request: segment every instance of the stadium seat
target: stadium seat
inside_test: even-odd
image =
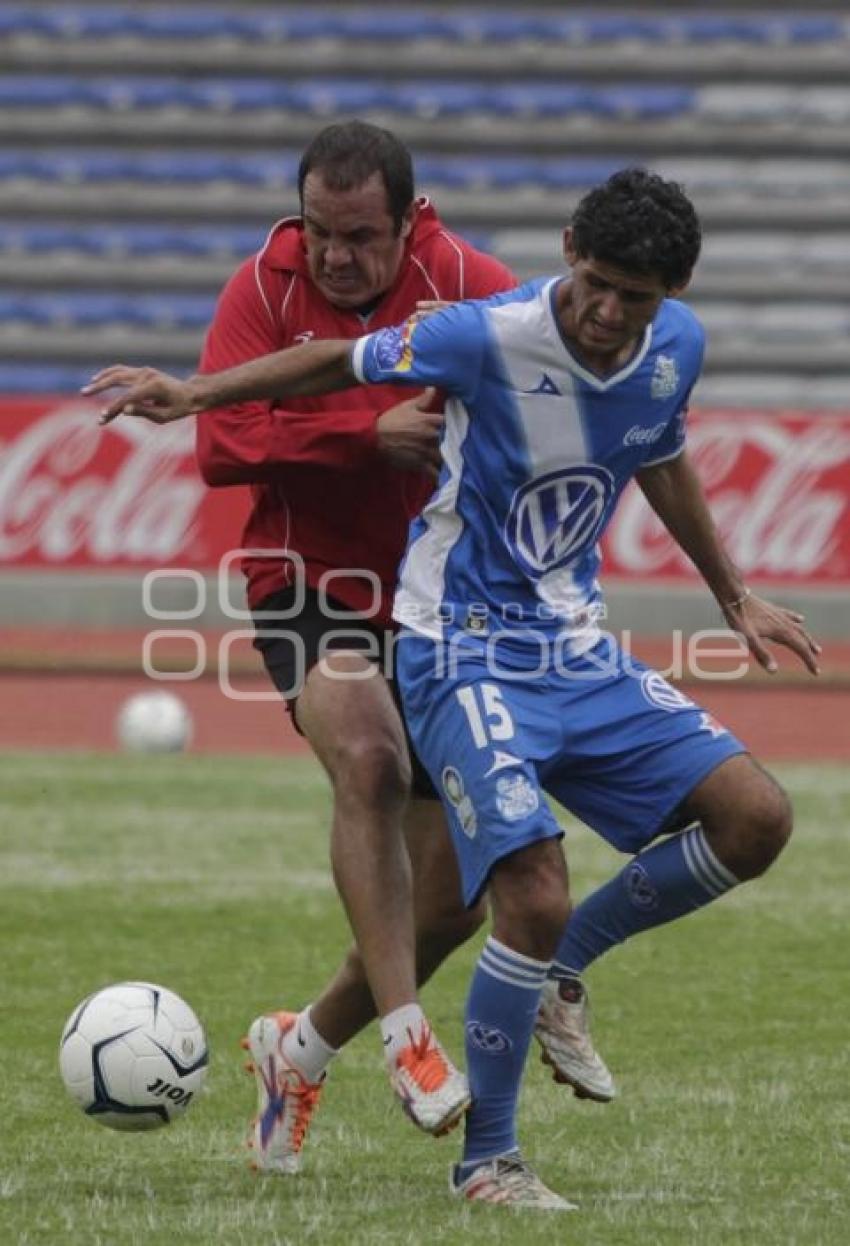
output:
[[[5,252],[24,252],[40,255],[64,251],[100,256],[148,257],[162,255],[185,256],[240,256],[250,254],[262,245],[266,231],[244,226],[214,227],[195,226],[182,228],[144,224],[101,226],[72,226],[19,222],[0,222],[0,249]]]
[[[134,325],[144,328],[206,328],[214,308],[214,299],[206,295],[137,295],[130,297],[120,294],[83,291],[48,294],[7,292],[0,294],[0,324],[15,323],[37,326],[96,327],[114,324]]]
[[[581,84],[508,82],[500,86],[474,82],[449,82],[425,79],[399,84],[369,80],[320,77],[305,79],[216,79],[188,80],[154,77],[77,77],[9,75],[0,80],[0,106],[40,108],[82,107],[112,110],[159,108],[186,108],[243,111],[273,109],[320,115],[354,115],[385,111],[391,114],[428,116],[489,113],[495,116],[566,116],[585,113],[601,117],[638,118],[670,117],[694,111],[699,97],[691,88],[637,84],[609,87]]]
[[[590,43],[681,43],[806,44],[830,42],[848,35],[839,15],[764,12],[738,15],[721,13],[595,14],[589,9],[568,14],[555,10],[518,13],[465,5],[435,13],[420,5],[404,11],[382,6],[373,10],[347,11],[320,5],[307,10],[279,9],[270,6],[229,11],[188,4],[169,6],[133,6],[125,5],[10,5],[0,12],[0,34],[49,36],[56,38],[135,38],[157,40],[237,39],[247,41],[285,40],[290,41],[333,40],[381,43],[391,41],[465,41],[501,43],[562,40]]]

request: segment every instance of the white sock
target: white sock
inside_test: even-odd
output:
[[[309,1083],[315,1083],[320,1080],[333,1057],[338,1054],[338,1050],[330,1046],[315,1029],[310,1018],[308,1005],[298,1016],[295,1023],[283,1039],[282,1051],[287,1060],[294,1065]]]
[[[401,1006],[380,1019],[380,1027],[383,1039],[385,1059],[391,1064],[400,1052],[413,1041],[420,1037],[422,1029],[427,1023],[422,1009],[418,1003],[412,1003]]]

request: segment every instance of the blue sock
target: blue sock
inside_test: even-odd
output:
[[[720,862],[710,848],[701,826],[697,826],[663,841],[639,854],[618,875],[589,895],[573,911],[556,954],[551,973],[553,977],[573,977],[580,974],[594,961],[614,946],[635,934],[666,923],[708,904],[736,885],[739,880]]]
[[[465,1053],[473,1104],[466,1117],[466,1131],[462,1167],[517,1150],[516,1112],[519,1089],[538,1009],[541,991],[550,963],[539,961],[514,951],[490,936],[486,943],[474,972],[466,1006],[465,1029]]]

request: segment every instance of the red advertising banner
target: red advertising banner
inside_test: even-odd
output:
[[[728,409],[694,411],[689,418],[688,446],[708,496],[710,506],[729,552],[748,580],[780,580],[821,587],[850,583],[850,412],[808,412]],[[603,541],[605,578],[697,580],[698,574],[651,511],[635,484],[627,490]]]
[[[249,500],[245,489],[208,490],[199,476],[194,460],[192,420],[159,429],[127,418],[100,429],[97,423],[97,405],[80,398],[0,399],[0,567],[140,570],[155,567],[214,568],[223,554],[238,545]],[[690,417],[689,445],[725,541],[748,580],[782,580],[823,587],[850,584],[850,413],[703,409]],[[637,487],[629,486],[604,540],[606,578],[695,580],[696,573],[647,506]]]
[[[188,419],[160,429],[136,420],[121,419],[102,429],[97,422],[98,405],[87,399],[41,398],[0,400],[0,567],[139,570],[157,567],[214,568],[223,553],[239,545],[248,503],[247,489],[208,490],[199,474],[194,457],[194,421]]]

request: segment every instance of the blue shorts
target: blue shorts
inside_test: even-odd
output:
[[[448,673],[443,670],[449,647],[406,632],[396,651],[396,670],[408,727],[417,751],[443,800],[460,864],[465,902],[471,904],[484,886],[496,861],[528,844],[563,833],[543,796],[546,791],[621,852],[636,853],[667,828],[672,830],[677,809],[703,778],[728,758],[747,750],[703,709],[606,637],[588,654],[555,671],[530,676],[490,672],[474,646],[457,654]]]

